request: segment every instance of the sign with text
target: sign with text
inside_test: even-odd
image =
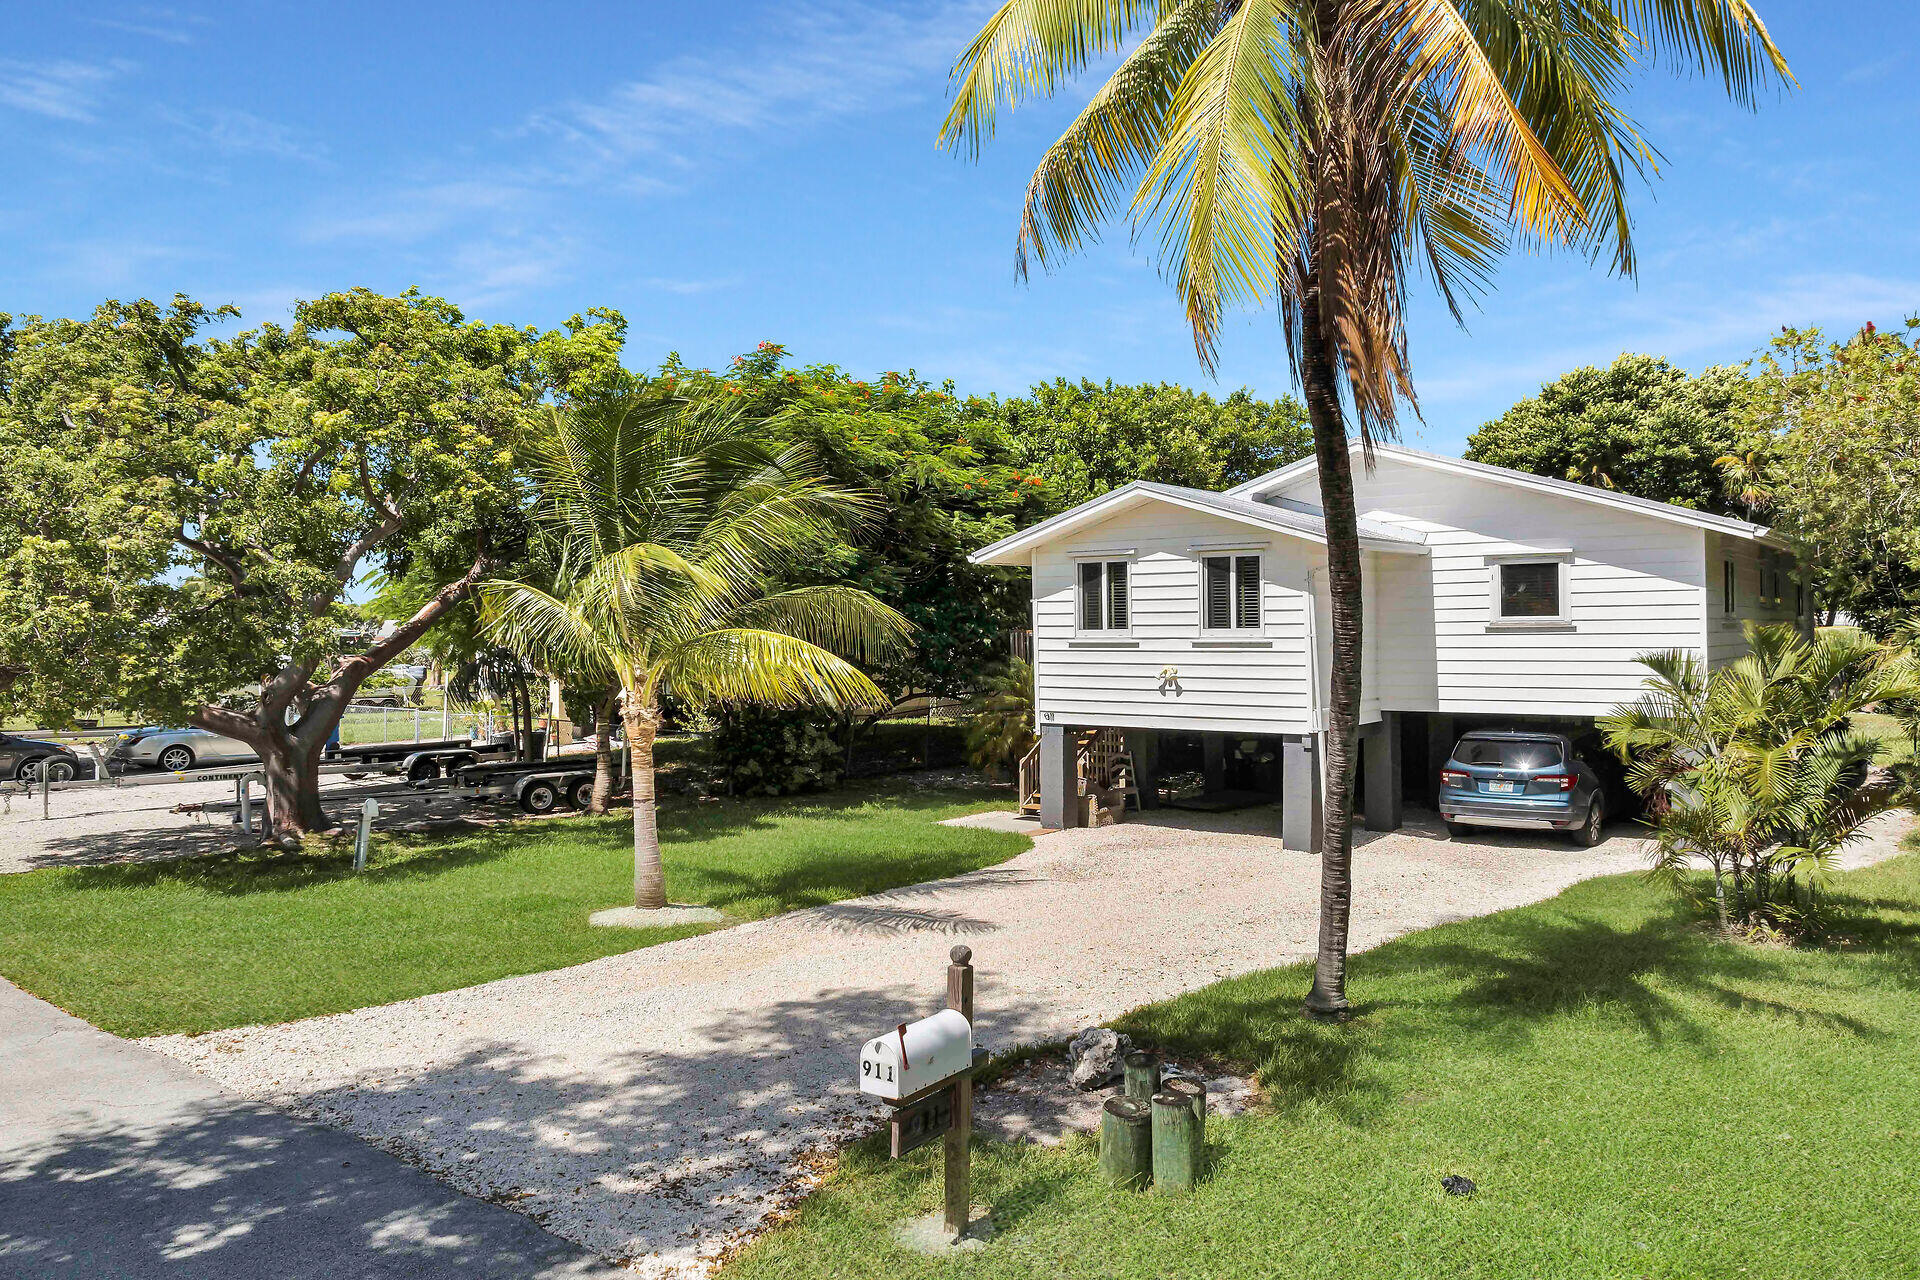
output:
[[[943,1137],[954,1126],[956,1097],[954,1088],[950,1085],[916,1101],[896,1107],[892,1112],[890,1125],[891,1157],[897,1158]]]

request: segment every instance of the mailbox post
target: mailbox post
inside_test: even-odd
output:
[[[944,1147],[944,1201],[946,1230],[957,1239],[965,1233],[971,1214],[970,1159],[972,1068],[970,1047],[968,1069],[954,1084],[953,1126],[947,1131]],[[948,1010],[958,1011],[971,1027],[974,1017],[974,974],[969,946],[957,945],[951,949],[947,985]]]
[[[891,1155],[896,1159],[939,1138],[944,1142],[944,1208],[941,1226],[953,1240],[964,1238],[971,1218],[970,1156],[972,1073],[979,1054],[973,1047],[974,979],[970,947],[954,946],[947,975],[947,1009],[868,1040],[860,1052],[860,1091],[886,1100],[891,1107]]]

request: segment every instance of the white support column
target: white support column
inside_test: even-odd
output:
[[[1320,761],[1324,733],[1289,735],[1284,739],[1282,754],[1282,799],[1281,832],[1284,846],[1289,849],[1318,854],[1322,847],[1323,821],[1323,795]]]
[[[1068,726],[1047,724],[1040,728],[1040,821],[1043,828],[1063,829],[1080,826],[1080,803],[1078,793],[1077,752]]]

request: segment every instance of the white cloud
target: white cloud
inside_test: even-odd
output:
[[[1491,390],[1504,390],[1516,398],[1534,393],[1540,385],[1576,367],[1607,364],[1624,351],[1665,356],[1684,366],[1741,361],[1760,349],[1783,326],[1818,326],[1837,339],[1853,332],[1869,319],[1891,328],[1920,308],[1920,281],[1841,272],[1788,277],[1761,289],[1672,288],[1654,296],[1640,293],[1606,312],[1605,321],[1590,337],[1573,339],[1516,360],[1455,363],[1436,377],[1422,377],[1416,363],[1415,380],[1424,407],[1485,400]]]
[[[0,105],[56,119],[85,123],[94,121],[99,92],[114,78],[132,67],[119,59],[99,64],[64,59],[36,62],[0,58]]]
[[[451,270],[441,291],[467,311],[496,306],[531,288],[547,286],[566,273],[578,259],[577,247],[570,240],[538,237],[472,241],[455,249],[450,258]]]
[[[535,193],[517,183],[473,179],[418,186],[357,199],[352,208],[316,216],[302,230],[303,239],[317,242],[356,239],[409,243],[425,239],[479,216],[510,215],[524,210]]]
[[[280,123],[243,110],[220,108],[188,113],[162,108],[161,118],[202,144],[230,155],[253,155],[317,163],[326,156],[324,145],[302,132]]]
[[[92,17],[87,20],[94,25],[176,45],[192,45],[199,29],[212,26],[212,20],[204,15],[187,13],[172,8],[140,6],[128,11],[124,17]]]
[[[144,291],[162,295],[169,291],[156,287],[150,277],[157,268],[168,268],[201,255],[180,245],[141,241],[127,235],[86,239],[52,247],[48,257],[49,273],[91,293],[114,293],[126,290]]]
[[[1855,65],[1843,73],[1839,78],[1838,83],[1845,86],[1855,86],[1874,82],[1883,79],[1905,61],[1905,54],[1896,53]]]
[[[753,132],[787,136],[797,127],[868,110],[938,91],[955,56],[978,27],[987,6],[978,0],[948,0],[909,15],[864,4],[794,7],[756,47],[728,51],[724,56],[684,55],[668,59],[646,75],[595,98],[574,101],[537,113],[523,132],[559,138],[571,153],[560,158],[561,167],[584,177],[645,161],[676,169],[695,169],[728,139]]]
[[[664,277],[646,277],[638,282],[642,287],[681,296],[694,296],[729,288],[739,283],[739,277],[728,277],[712,279],[680,279]]]

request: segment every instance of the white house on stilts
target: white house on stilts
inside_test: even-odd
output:
[[[1393,446],[1377,446],[1369,468],[1355,450],[1355,482],[1365,590],[1360,808],[1369,828],[1397,828],[1405,795],[1430,799],[1439,766],[1459,731],[1497,725],[1581,730],[1642,690],[1641,653],[1691,649],[1715,667],[1744,653],[1744,621],[1811,623],[1812,609],[1786,545],[1756,524],[1585,486]],[[974,563],[1031,568],[1040,821],[1049,828],[1079,825],[1083,741],[1100,729],[1122,733],[1144,804],[1151,807],[1171,748],[1197,761],[1207,790],[1279,800],[1284,843],[1317,850],[1332,636],[1316,462],[1310,457],[1222,493],[1136,481],[978,551]]]

